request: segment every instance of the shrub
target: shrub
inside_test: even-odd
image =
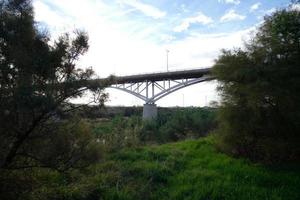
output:
[[[251,159],[270,163],[284,161],[299,160],[300,156],[300,76],[300,47],[299,43],[300,39],[300,11],[289,9],[283,9],[276,12],[270,16],[265,17],[264,23],[260,27],[255,35],[250,42],[245,45],[245,50],[239,49],[228,51],[224,50],[214,66],[214,73],[220,82],[219,88],[222,98],[222,103],[218,117],[220,124],[218,132],[220,133],[219,147],[230,154],[245,156]]]

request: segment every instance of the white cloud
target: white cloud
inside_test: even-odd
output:
[[[292,10],[299,11],[300,11],[300,3],[296,3],[298,4],[292,4],[290,9]]]
[[[51,27],[51,34],[53,38],[56,38],[61,34],[65,32],[70,32],[74,30],[73,23],[71,18],[66,16],[62,16],[60,13],[54,12],[51,10],[49,6],[45,4],[41,1],[36,0],[33,3],[35,10],[35,18],[36,18],[38,22],[42,22],[45,23]]]
[[[265,11],[266,16],[267,15],[269,15],[275,12],[276,10],[276,8],[272,8]]]
[[[258,9],[261,5],[261,3],[259,2],[254,4],[250,7],[250,12],[253,12]]]
[[[235,11],[236,10],[229,10],[226,14],[221,17],[220,20],[222,22],[226,22],[239,20],[243,20],[247,17],[246,16],[237,14]]]
[[[134,65],[139,66],[148,66],[148,62],[150,58],[161,61],[159,67],[150,67],[148,72],[166,71],[166,56],[165,49],[169,50],[169,71],[188,69],[192,69],[212,66],[214,64],[214,60],[219,56],[221,48],[230,49],[237,47],[242,47],[244,41],[249,39],[249,34],[256,28],[252,27],[248,29],[230,33],[208,34],[204,34],[194,33],[189,37],[179,41],[170,41],[170,44],[153,46],[149,49],[146,45],[144,48],[148,48],[141,52],[141,54],[137,54],[136,58],[139,61]],[[164,98],[157,102],[158,106],[183,106],[181,105],[190,106],[202,106],[207,104],[211,100],[219,100],[215,89],[218,83],[214,82],[205,82],[203,83],[188,87],[172,94]],[[112,90],[108,90],[110,94],[111,100],[110,105],[120,105],[120,102],[128,101],[130,105],[142,105],[143,102],[127,94]],[[129,73],[133,74],[142,71],[141,67],[137,72],[130,71]],[[138,57],[144,54],[149,54],[140,59]]]
[[[177,25],[174,29],[175,32],[181,32],[187,30],[191,24],[198,23],[205,25],[209,24],[213,22],[212,18],[209,17],[200,12],[199,12],[197,16],[184,19],[182,23],[178,26]]]
[[[139,2],[138,0],[121,0],[120,2],[121,4],[125,4],[130,6],[140,11],[146,15],[147,16],[153,17],[155,19],[163,18],[166,14],[166,12],[162,11],[155,7],[151,5]]]
[[[229,49],[235,47],[241,47],[244,40],[248,40],[249,35],[251,31],[255,30],[255,26],[248,29],[235,32],[224,33],[212,34],[204,34],[194,33],[189,37],[183,40],[171,42],[166,48],[170,50],[170,54],[172,58],[170,64],[171,66],[176,67],[184,66],[188,68],[193,68],[209,66],[213,65],[214,61],[217,57],[220,52],[220,50],[224,48]]]
[[[233,4],[237,5],[240,4],[240,0],[218,0],[218,2],[220,2],[229,4]]]
[[[164,34],[163,34],[160,36],[160,40],[163,42],[167,42],[168,43],[176,39],[176,37],[172,35]]]
[[[34,6],[37,20],[48,24],[50,32],[53,32],[53,27],[59,27],[55,31],[59,33],[76,28],[82,28],[88,32],[90,48],[86,55],[83,56],[79,62],[79,66],[84,67],[92,66],[96,73],[101,77],[105,77],[111,74],[121,75],[124,74],[133,74],[160,71],[166,71],[166,54],[165,49],[169,49],[169,70],[189,68],[195,68],[211,66],[218,55],[221,48],[232,48],[234,45],[238,47],[242,45],[242,39],[247,31],[242,31],[233,33],[213,34],[193,34],[189,37],[179,41],[174,39],[173,35],[164,35],[159,32],[159,28],[152,24],[148,28],[144,29],[132,19],[128,20],[126,13],[132,11],[127,8],[125,10],[118,8],[112,8],[98,1],[91,1],[73,0],[71,4],[68,0],[50,0],[53,7],[46,5],[44,0],[35,0]],[[156,103],[160,106],[171,106],[182,105],[183,91],[185,96],[184,105],[204,105],[207,96],[208,101],[216,98],[216,94],[214,90],[215,84],[205,83],[181,90]],[[109,105],[141,105],[144,103],[129,95],[112,90],[110,91],[111,96]],[[207,24],[212,23],[212,19],[206,18],[200,15],[189,20],[188,27],[192,23],[198,23]],[[153,35],[153,31],[157,33],[164,44],[155,43],[149,39],[149,35]],[[111,15],[122,16],[117,19]]]

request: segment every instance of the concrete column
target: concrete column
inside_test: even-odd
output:
[[[144,121],[146,118],[146,120],[151,119],[155,119],[157,116],[157,108],[156,104],[150,104],[146,103],[145,105],[144,103],[143,112],[143,117]]]

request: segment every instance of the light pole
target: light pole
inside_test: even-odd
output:
[[[168,71],[168,57],[169,51],[170,50],[166,49],[166,54],[167,58],[166,62],[167,66],[167,73]]]

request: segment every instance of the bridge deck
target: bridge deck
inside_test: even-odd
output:
[[[147,81],[155,81],[172,80],[181,79],[198,78],[202,77],[204,75],[210,74],[211,70],[211,68],[204,68],[202,69],[187,70],[179,71],[168,72],[156,73],[142,74],[138,75],[122,76],[118,76],[114,77],[114,81],[112,81],[116,84],[131,83],[135,83]]]

